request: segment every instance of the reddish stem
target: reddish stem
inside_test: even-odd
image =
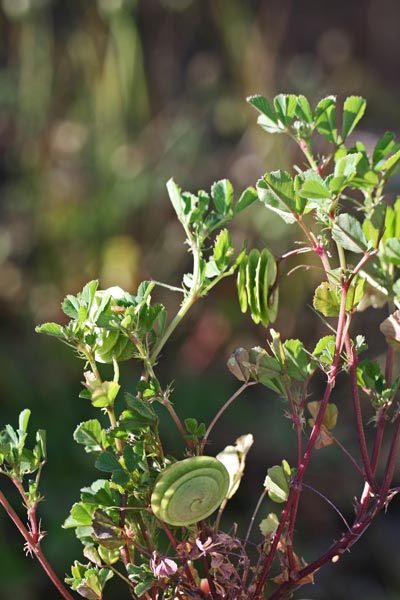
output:
[[[365,436],[359,393],[356,370],[357,370],[358,358],[354,348],[351,345],[350,339],[346,335],[345,343],[350,369],[350,377],[351,387],[356,424],[359,443],[360,451],[365,472],[365,477],[369,484],[374,488],[374,476],[371,467]]]
[[[302,480],[310,460],[312,451],[316,443],[329,401],[335,384],[340,357],[340,353],[343,345],[344,339],[346,319],[346,304],[348,287],[343,284],[337,327],[335,349],[332,365],[327,375],[327,382],[323,398],[310,435],[309,440],[302,461],[299,466],[295,479],[289,493],[289,496],[276,533],[261,574],[252,597],[254,600],[260,597],[270,570],[275,554],[279,540],[290,511],[297,503],[296,499],[300,492]]]
[[[380,408],[377,413],[377,428],[376,433],[372,455],[371,462],[371,468],[374,475],[375,475],[377,467],[380,452],[382,444],[384,431],[386,423],[386,412],[384,409]]]
[[[287,556],[289,565],[289,570],[292,571],[296,569],[296,564],[293,547],[295,523],[300,497],[300,488],[295,491],[293,504],[290,515],[286,539]],[[297,470],[299,469],[302,461],[302,424],[301,419],[298,413],[297,406],[292,394],[286,377],[284,377],[284,383],[286,395],[289,401],[293,422],[296,430],[297,444]]]
[[[397,463],[400,451],[400,418],[397,416],[396,426],[391,445],[382,483],[380,487],[379,493],[381,500],[383,503],[387,502],[387,497]]]
[[[362,535],[376,516],[382,507],[378,498],[373,508],[362,520],[360,520],[354,523],[350,531],[346,532],[338,541],[331,545],[329,549],[317,559],[296,573],[296,579],[285,582],[270,596],[268,600],[279,600],[287,595],[293,589],[301,586],[301,581],[314,573],[334,557],[338,557],[351,547]]]
[[[40,542],[35,540],[33,536],[23,524],[19,517],[11,506],[2,492],[0,490],[0,503],[3,507],[19,531],[26,541],[28,549],[38,560],[49,578],[65,600],[74,600],[74,598],[64,586],[54,571],[44,555],[40,547]]]
[[[385,377],[386,385],[388,388],[391,386],[393,374],[394,358],[394,348],[390,346],[388,346],[386,357],[385,372]]]
[[[188,580],[194,588],[196,586],[193,575],[188,564],[186,557],[182,556],[177,552],[180,561],[182,565]],[[159,522],[162,527],[175,551],[177,551],[178,544],[174,536],[168,527],[163,521],[159,520]]]

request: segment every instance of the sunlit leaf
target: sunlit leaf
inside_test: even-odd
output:
[[[338,292],[337,287],[329,282],[325,281],[320,284],[316,289],[314,294],[313,303],[314,308],[325,316],[330,317],[334,317],[339,315],[340,307],[340,295]]]
[[[308,124],[312,124],[313,120],[313,116],[309,102],[304,95],[300,95],[297,97],[296,116],[303,121]]]
[[[287,500],[289,493],[291,472],[290,467],[286,460],[282,460],[282,466],[277,465],[272,467],[267,470],[268,474],[264,482],[264,486],[267,490],[268,494],[272,501],[279,503],[283,503]]]
[[[332,364],[334,356],[336,343],[336,337],[333,335],[329,335],[321,338],[316,345],[313,351],[313,355],[321,362],[325,364]]]
[[[91,526],[92,520],[93,506],[89,504],[83,502],[79,502],[74,504],[71,509],[70,514],[65,521],[62,528],[71,528],[87,526]]]
[[[96,452],[102,450],[101,439],[101,431],[102,431],[100,423],[97,419],[93,419],[88,421],[81,423],[76,429],[73,435],[75,441],[80,444],[84,445],[86,452]]]
[[[350,96],[345,100],[344,105],[343,113],[342,130],[342,135],[343,141],[351,133],[364,114],[366,106],[366,100],[359,96]]]
[[[384,246],[384,255],[388,258],[389,262],[395,265],[395,266],[400,267],[400,239],[393,237],[386,240]]]
[[[256,189],[253,187],[249,187],[244,190],[234,207],[234,214],[237,214],[242,211],[256,201],[258,197]]]
[[[259,125],[269,133],[283,133],[283,128],[279,123],[274,109],[271,105],[266,98],[260,95],[255,95],[247,98],[247,101],[261,113],[261,115],[257,121]]]
[[[316,125],[316,127],[320,134],[324,136],[328,141],[334,144],[338,141],[338,136],[336,118],[336,96],[328,96],[320,101],[317,105],[314,112],[314,118]]]
[[[280,94],[274,98],[274,103],[275,111],[279,121],[283,126],[288,127],[292,121],[295,114],[297,103],[297,96],[290,94]]]
[[[264,537],[268,538],[274,534],[279,524],[279,519],[275,513],[269,513],[267,517],[261,521],[259,526],[261,532]]]
[[[280,170],[265,174],[263,179],[259,180],[257,184],[257,191],[260,199],[267,207],[275,212],[287,223],[291,223],[295,222],[298,211],[295,196],[293,180],[289,173]]]
[[[238,488],[244,473],[246,456],[254,441],[252,434],[241,435],[236,441],[234,445],[229,445],[225,447],[223,451],[217,454],[216,458],[224,464],[228,472],[230,480],[230,485],[226,496],[229,500],[234,495]]]
[[[174,208],[179,220],[181,220],[184,210],[184,203],[182,199],[180,188],[176,185],[175,181],[171,178],[166,185],[170,200]]]
[[[38,333],[42,333],[53,336],[61,338],[65,338],[65,332],[64,328],[60,325],[56,323],[52,322],[48,322],[36,327],[35,330]]]
[[[326,408],[325,413],[323,419],[323,424],[326,428],[330,430],[335,428],[337,423],[338,414],[338,410],[337,406],[333,403],[329,403]],[[321,403],[320,401],[313,401],[307,403],[307,407],[309,411],[313,418],[308,421],[312,427],[314,424],[314,420],[316,419],[320,409]]]
[[[395,152],[399,149],[399,145],[394,141],[395,137],[392,132],[386,132],[378,141],[375,146],[372,157],[373,165],[375,168],[379,169],[382,163],[381,162],[390,154]]]
[[[361,253],[366,251],[367,247],[367,241],[365,235],[359,222],[354,216],[343,212],[336,217],[332,230],[332,238],[345,249],[355,253]]]
[[[228,214],[231,208],[233,200],[233,189],[232,185],[230,181],[226,179],[217,182],[212,185],[211,190],[211,195],[214,202],[215,207],[217,211],[220,215],[224,215]]]

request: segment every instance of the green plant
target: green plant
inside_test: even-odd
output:
[[[400,449],[400,418],[396,400],[400,379],[394,367],[394,353],[400,346],[400,278],[400,198],[390,205],[382,197],[387,182],[400,164],[400,147],[389,132],[379,139],[370,157],[362,143],[347,141],[365,110],[365,100],[354,96],[346,98],[339,130],[335,96],[322,99],[313,111],[304,96],[278,95],[271,104],[261,95],[248,100],[260,113],[259,123],[267,132],[289,135],[302,151],[308,164],[293,174],[281,170],[267,173],[235,201],[231,183],[225,179],[212,185],[211,194],[182,192],[172,179],[167,184],[169,197],[184,231],[193,262],[192,272],[184,275],[180,288],[154,281],[142,282],[135,296],[116,287],[101,291],[93,280],[76,296],[68,295],[61,307],[70,320],[65,326],[47,322],[36,329],[69,344],[84,362],[84,387],[81,396],[109,419],[106,425],[100,416],[77,425],[73,439],[94,457],[95,467],[105,475],[83,489],[63,527],[73,528],[82,543],[86,564],[76,561],[66,582],[84,598],[100,600],[107,580],[116,575],[127,583],[127,594],[134,598],[267,598],[274,600],[290,597],[295,590],[313,581],[314,572],[350,548],[397,492],[391,485]],[[271,333],[268,348],[236,349],[227,365],[241,384],[215,415],[208,427],[193,417],[182,422],[171,401],[172,387],[157,378],[157,365],[161,351],[191,306],[224,278],[236,273],[240,308]],[[297,453],[268,468],[264,486],[246,533],[220,529],[224,507],[239,487],[253,435],[243,435],[214,458],[203,455],[216,421],[246,389],[259,383],[285,399],[285,416],[292,421]],[[362,485],[350,524],[342,516],[343,532],[322,554],[306,562],[295,553],[296,532],[301,526],[300,496],[307,486],[307,470],[315,451],[336,443],[351,461]],[[37,520],[40,475],[46,459],[44,432],[38,431],[33,451],[25,447],[30,412],[21,413],[17,431],[7,424],[0,434],[0,472],[11,479],[22,498],[29,518],[26,528],[1,491],[0,502],[25,538],[27,551],[36,556],[64,598],[73,598],[49,566],[39,546],[43,535]],[[298,339],[283,339],[271,326],[278,314],[282,266],[295,255],[313,254],[322,276],[313,296],[314,315],[325,323],[327,333],[309,349]],[[258,199],[290,225],[296,225],[302,235],[301,244],[275,259],[269,249],[235,252],[226,224]],[[384,362],[359,358],[367,347],[363,334],[357,331],[358,311],[385,306],[390,314],[379,326],[388,343]],[[347,426],[357,439],[361,463],[333,432],[349,399],[333,396],[339,373],[348,378],[354,418]],[[154,404],[163,404],[187,446],[184,460],[165,455]],[[142,372],[133,393],[125,393],[126,408],[116,413],[115,400],[120,391],[119,362],[132,359],[140,364]],[[249,551],[250,534],[265,496],[283,509],[262,519],[256,560]],[[178,312],[169,320],[164,306],[151,300],[159,285],[183,296]],[[374,433],[373,447],[368,449],[361,403],[369,402],[368,417]],[[323,158],[315,153],[315,139],[321,136],[329,151]],[[316,399],[315,375],[324,375],[323,399]],[[113,364],[113,379],[103,379],[102,364]],[[385,457],[381,451],[384,439],[390,450]],[[207,520],[218,509],[215,521]]]

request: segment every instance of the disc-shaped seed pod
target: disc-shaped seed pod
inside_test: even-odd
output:
[[[226,496],[229,488],[229,474],[224,465],[216,458],[205,456],[198,456],[185,459],[171,465],[159,474],[151,498],[151,507],[157,518],[171,525],[181,526],[191,524],[206,518],[218,508]]]

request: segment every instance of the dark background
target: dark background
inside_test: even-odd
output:
[[[32,427],[48,430],[49,459],[43,477],[43,527],[49,532],[42,546],[62,576],[82,554],[73,532],[59,529],[81,488],[95,479],[91,461],[71,439],[77,423],[94,415],[90,404],[78,398],[83,367],[66,347],[34,333],[35,323],[61,319],[60,302],[66,293],[76,293],[89,279],[100,278],[102,288],[117,284],[134,293],[140,280],[153,277],[176,285],[187,264],[187,254],[164,187],[171,175],[186,190],[208,189],[214,180],[229,177],[239,192],[267,170],[289,167],[298,157],[288,140],[265,134],[256,127],[256,115],[244,99],[255,92],[271,98],[279,92],[305,93],[313,103],[326,94],[360,94],[368,100],[367,113],[358,129],[358,136],[368,147],[387,130],[399,131],[400,63],[399,41],[400,3],[395,0],[338,0],[334,1],[292,0],[1,0],[0,9],[0,359],[1,424],[14,423],[24,407],[32,408]],[[235,346],[266,345],[265,333],[239,314],[233,282],[226,282],[194,310],[164,351],[158,374],[164,385],[174,380],[173,402],[181,417],[194,416],[208,421],[237,386],[224,365]],[[394,600],[400,598],[400,511],[396,498],[387,515],[382,515],[353,550],[316,576],[316,585],[297,593],[296,597],[323,600]],[[295,455],[290,422],[282,418],[283,403],[266,390],[252,389],[233,406],[215,431],[209,453],[215,453],[244,433],[253,432],[256,440],[248,460],[247,476],[227,517],[240,522],[243,535],[268,467]],[[36,562],[24,556],[21,539],[4,513],[0,511],[0,599],[38,600],[57,596]],[[319,275],[298,270],[283,285],[281,310],[275,327],[285,336],[300,337],[310,348],[325,331],[307,307]],[[360,492],[361,481],[337,450],[329,447],[317,454],[308,479],[351,519],[353,497]],[[336,513],[314,493],[304,492],[298,529],[300,554],[310,561],[344,528]],[[249,247],[267,245],[277,254],[287,247],[293,233],[260,206],[249,209],[235,225],[234,240],[249,239]],[[378,355],[384,348],[376,329],[384,314],[367,310],[357,322]],[[176,453],[182,449],[173,427],[162,426],[166,447]],[[339,379],[335,397],[345,418],[347,391]],[[136,368],[126,364],[122,374],[127,388],[135,386]],[[343,423],[339,438],[351,448],[352,427]],[[159,295],[173,311],[176,298]],[[4,477],[0,485],[12,499],[13,493]],[[261,518],[274,508],[265,504]],[[108,597],[123,597],[116,588]]]

